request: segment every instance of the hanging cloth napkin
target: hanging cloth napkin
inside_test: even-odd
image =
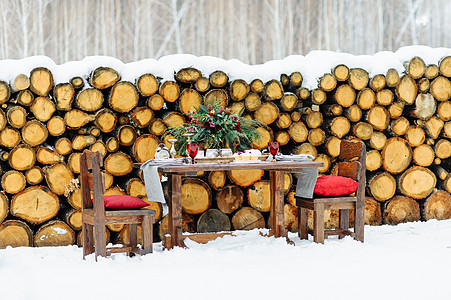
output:
[[[318,175],[318,168],[303,168],[298,174],[295,196],[305,198],[313,198],[314,189]],[[277,161],[303,161],[315,159],[312,155],[306,154],[300,154],[298,155],[277,155],[276,158]]]
[[[176,165],[183,164],[187,162],[186,158],[173,158],[168,159],[153,159],[149,160],[142,164],[140,168],[143,172],[144,181],[148,200],[153,201],[159,202],[164,204],[166,203],[160,179],[158,172],[158,167],[164,165]]]

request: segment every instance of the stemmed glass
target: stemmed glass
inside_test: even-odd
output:
[[[187,148],[189,156],[192,158],[192,162],[194,165],[194,159],[198,152],[199,144],[197,143],[191,143],[187,145]]]
[[[275,156],[278,152],[279,148],[279,142],[269,142],[268,145],[268,149],[270,153],[272,156],[272,161],[275,161]]]

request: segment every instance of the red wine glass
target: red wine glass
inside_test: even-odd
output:
[[[271,159],[275,160],[275,156],[278,152],[279,148],[279,142],[269,142],[268,147],[270,154],[274,157]]]
[[[199,144],[197,143],[191,143],[187,145],[188,152],[189,156],[192,158],[192,162],[194,165],[194,159],[198,152]]]

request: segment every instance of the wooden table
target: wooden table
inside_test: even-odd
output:
[[[247,170],[258,169],[270,171],[271,202],[270,219],[272,229],[270,234],[276,237],[288,237],[284,225],[284,192],[283,188],[284,182],[284,172],[298,172],[304,168],[318,168],[323,166],[323,163],[312,161],[286,161],[268,162],[267,161],[255,163],[200,163],[192,164],[162,165],[157,169],[168,177],[169,191],[169,220],[168,224],[169,234],[164,242],[165,247],[170,249],[174,246],[186,247],[183,240],[186,236],[196,241],[205,242],[224,235],[224,233],[220,234],[212,233],[202,234],[182,235],[182,207],[181,203],[182,197],[181,191],[182,185],[182,176],[192,174],[199,171],[204,171]]]

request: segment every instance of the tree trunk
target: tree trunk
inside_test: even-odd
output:
[[[386,82],[385,76],[382,74],[378,74],[371,78],[369,84],[370,88],[376,92],[378,92],[382,90],[385,86]]]
[[[316,129],[311,129],[308,134],[308,141],[314,146],[319,146],[323,144],[325,142],[326,136],[325,132],[322,129],[318,128],[314,128]]]
[[[385,78],[386,76],[386,85],[389,87],[393,87],[397,86],[400,80],[400,78],[397,70],[392,68],[390,68],[387,72]]]
[[[353,89],[350,85],[344,84],[338,87],[334,95],[334,99],[336,103],[343,107],[349,107],[353,105],[356,99],[356,94],[354,88]]]
[[[149,97],[155,94],[158,90],[159,85],[158,81],[153,74],[147,73],[142,75],[136,80],[136,85],[137,89],[142,96]]]
[[[372,125],[364,122],[358,122],[357,124],[353,125],[353,134],[357,137],[362,140],[369,140],[372,136],[373,132],[373,128]]]
[[[365,225],[373,225],[371,226],[377,225],[381,225],[382,221],[381,207],[380,203],[374,200],[373,198],[369,197],[365,197],[365,210],[364,219]]]
[[[430,86],[430,92],[435,99],[439,101],[447,101],[451,96],[451,83],[448,78],[441,76],[439,76],[433,80]]]
[[[372,150],[368,152],[367,151],[366,162],[366,167],[367,171],[375,171],[379,169],[382,165],[382,157],[379,151],[377,150]]]
[[[23,128],[22,129],[22,137],[23,141],[32,147],[34,147],[40,145],[45,142],[48,136],[48,131],[45,125],[40,122],[36,120],[32,120],[28,122],[27,122]]]
[[[390,117],[389,112],[383,107],[378,105],[374,105],[376,106],[371,107],[366,117],[367,122],[371,124],[374,128],[375,129],[383,131],[383,130],[387,129],[390,121]]]
[[[16,147],[19,143],[21,139],[19,131],[11,127],[7,126],[7,127],[3,129],[0,133],[0,145],[7,148],[12,148]]]
[[[156,148],[157,148],[160,142],[158,138],[156,136],[149,134],[143,134],[138,137],[135,141],[133,145],[133,156],[135,160],[139,163],[143,163],[146,161],[155,157]]]
[[[72,145],[71,141],[67,138],[61,138],[57,140],[55,144],[55,148],[58,153],[62,155],[67,155],[71,153],[72,151]]]
[[[58,195],[64,195],[66,187],[73,178],[74,180],[74,175],[66,164],[62,163],[58,163],[53,165],[44,167],[43,170],[47,184],[51,191]]]
[[[278,118],[279,114],[279,108],[274,103],[270,102],[265,102],[255,111],[254,116],[255,119],[267,125],[271,124]]]
[[[243,202],[244,195],[242,190],[238,186],[232,185],[228,185],[221,189],[218,193],[216,197],[217,204],[219,209],[224,213],[229,214],[240,208]]]
[[[32,224],[38,224],[46,221],[54,217],[58,213],[59,207],[59,200],[56,194],[52,193],[49,189],[43,186],[33,186],[35,187],[30,187],[13,196],[11,200],[11,215],[15,216],[27,221]]]
[[[154,135],[159,136],[163,135],[167,127],[165,123],[160,119],[158,118],[154,119],[153,119],[149,125],[149,132]]]
[[[328,92],[332,91],[337,85],[337,81],[335,77],[331,74],[327,73],[328,74],[324,74],[322,78],[320,78],[318,85],[318,87],[322,89],[323,91]]]
[[[26,181],[25,177],[21,172],[14,170],[10,170],[2,175],[1,181],[1,185],[4,191],[10,194],[14,194],[18,193],[24,189],[26,185]]]
[[[66,125],[63,118],[59,116],[53,116],[47,123],[47,128],[49,132],[52,136],[59,136],[63,134],[66,130]]]
[[[178,84],[174,81],[166,81],[160,86],[159,93],[167,102],[175,102],[178,98],[180,94],[180,89]]]
[[[424,76],[428,79],[431,80],[435,78],[439,75],[439,68],[438,66],[434,64],[431,64],[426,67],[426,68]]]
[[[406,72],[410,75],[410,77],[414,79],[418,79],[422,77],[424,75],[426,68],[426,66],[424,62],[420,57],[416,56],[409,61]]]
[[[284,93],[283,87],[280,81],[274,80],[269,80],[265,85],[263,90],[263,94],[266,100],[270,101],[275,100],[281,99],[283,97]]]
[[[289,134],[294,142],[297,143],[301,143],[307,140],[308,136],[308,131],[305,125],[301,122],[293,122],[289,129]]]
[[[23,74],[18,74],[10,83],[10,87],[12,92],[17,92],[28,89],[30,85],[30,80],[27,75]]]
[[[253,208],[249,207],[243,207],[237,212],[235,214],[232,218],[232,222],[234,230],[251,230],[257,228],[265,228],[265,221],[263,215],[258,211]]]
[[[4,249],[8,246],[15,247],[29,247],[33,246],[33,234],[31,230],[27,224],[21,221],[17,220],[8,220],[0,224],[0,249]]]
[[[275,137],[275,139],[278,143],[279,141],[280,146],[283,146],[289,143],[290,139],[290,135],[285,131],[278,131]]]
[[[90,79],[90,83],[94,88],[101,89],[105,89],[111,87],[115,84],[120,80],[120,76],[118,72],[111,68],[107,67],[97,67],[91,74]]]
[[[389,172],[394,174],[398,174],[404,171],[409,166],[412,159],[412,151],[406,140],[401,138],[395,137],[388,140],[382,152],[383,164],[385,170]]]
[[[406,133],[405,134],[405,138],[411,147],[416,147],[424,143],[425,139],[425,133],[423,129],[417,126],[409,126]]]
[[[279,115],[276,122],[276,126],[280,129],[285,129],[289,127],[290,127],[291,123],[292,123],[291,116],[287,113],[283,113]]]
[[[349,84],[356,90],[361,90],[367,86],[369,81],[369,77],[368,72],[360,68],[352,68],[354,69],[350,69],[350,75],[348,79]]]
[[[262,150],[267,148],[269,142],[273,141],[274,136],[272,130],[268,127],[258,127],[257,130],[260,134],[260,140],[256,141],[253,141],[252,146],[253,148]]]
[[[210,171],[208,178],[208,182],[210,187],[217,191],[222,189],[224,186],[226,182],[226,175],[225,171],[212,171],[211,173]]]
[[[254,92],[250,92],[246,97],[244,103],[245,103],[245,107],[248,111],[252,112],[258,109],[261,105],[261,99],[260,95]]]
[[[445,139],[440,139],[435,145],[434,149],[436,157],[440,158],[441,159],[446,159],[450,157],[451,155],[451,143],[449,140]]]
[[[41,168],[37,166],[35,166],[25,172],[25,177],[28,184],[32,185],[36,185],[40,183],[44,178],[44,174]]]
[[[36,159],[36,157],[35,150],[29,146],[24,144],[22,144],[17,146],[9,153],[8,160],[9,164],[13,169],[21,171],[27,170],[34,166]]]
[[[163,122],[164,122],[166,126],[175,128],[180,126],[184,124],[185,122],[183,115],[177,112],[172,112],[165,114],[163,117]]]
[[[351,125],[348,119],[342,116],[338,116],[326,122],[325,123],[329,132],[333,135],[339,138],[341,138],[345,136],[350,131]]]
[[[53,102],[49,97],[37,97],[33,103],[30,108],[30,110],[36,118],[40,121],[44,122],[48,121],[56,110],[55,104]]]
[[[78,135],[74,137],[72,141],[72,148],[79,151],[84,149],[94,144],[96,140],[97,139],[93,136],[89,135]]]
[[[104,101],[104,97],[102,93],[98,90],[94,88],[90,88],[82,90],[79,94],[78,92],[78,94],[75,101],[77,107],[83,111],[92,112],[99,110],[103,105]],[[126,95],[125,91],[121,95],[122,97],[126,97]],[[119,112],[123,112],[125,111],[121,111]]]
[[[445,122],[451,120],[451,101],[444,101],[439,104],[437,111],[437,113],[441,120]]]
[[[186,89],[181,92],[178,102],[179,102],[179,109],[183,114],[187,114],[190,111],[195,111],[199,108],[202,103],[202,97],[196,90],[192,89]]]
[[[398,186],[402,194],[408,197],[416,199],[421,199],[425,198],[432,192],[436,185],[437,181],[435,174],[430,170],[426,168],[418,166],[413,166],[404,172],[398,180]]]
[[[75,90],[73,85],[69,83],[61,83],[56,85],[53,89],[53,95],[57,110],[62,111],[68,111],[72,109],[72,105],[74,98],[75,94]],[[103,94],[102,97],[102,105],[103,103]]]
[[[202,75],[200,71],[194,68],[190,67],[186,68],[183,68],[178,71],[175,76],[175,79],[183,83],[195,83]]]
[[[61,221],[51,221],[41,226],[34,236],[34,246],[38,247],[53,246],[64,246],[71,245],[75,243],[75,234],[68,224]]]
[[[153,111],[157,111],[162,109],[164,107],[165,101],[164,103],[164,99],[161,95],[157,94],[153,94],[155,95],[150,96],[147,102],[147,106],[151,108]]]
[[[182,186],[182,207],[184,212],[190,214],[199,214],[204,212],[210,208],[212,199],[212,194],[210,189],[208,185],[203,181],[197,178],[184,178]]]
[[[64,121],[67,127],[74,129],[78,129],[80,128],[89,122],[96,120],[95,122],[97,127],[102,128],[102,123],[104,123],[103,119],[102,121],[103,116],[102,115],[108,112],[109,112],[115,116],[109,109],[103,109],[98,112],[95,116],[93,115],[89,115],[82,111],[75,109],[73,109],[66,113],[64,117]]]
[[[386,224],[392,225],[396,225],[400,223],[411,222],[420,220],[420,208],[418,203],[414,200],[408,197],[401,196],[397,196],[387,203],[385,207],[384,214],[384,220]]]
[[[388,110],[390,117],[390,118],[395,119],[401,117],[402,114],[404,109],[405,103],[401,101],[396,101],[398,102],[395,102],[389,106]]]
[[[230,84],[230,96],[231,100],[236,101],[240,101],[244,100],[248,93],[249,93],[250,89],[249,85],[243,80],[241,79],[235,79],[237,80],[233,80]],[[276,99],[280,99],[280,96],[279,98]]]
[[[115,84],[112,88],[110,93],[108,97],[108,103],[111,109],[117,112],[122,113],[127,113],[133,109],[138,105],[139,97],[138,92],[136,88],[131,82],[122,81]]]
[[[37,161],[43,164],[53,164],[60,163],[64,162],[64,157],[55,151],[49,148],[45,147],[39,147],[36,153],[36,157]]]
[[[107,151],[111,153],[117,152],[119,149],[120,145],[118,141],[115,137],[111,137],[107,140],[106,145]]]
[[[387,106],[392,104],[394,100],[394,95],[392,91],[388,89],[383,89],[379,91],[378,91],[376,95],[376,100],[378,104],[383,106]]]
[[[84,86],[84,79],[82,77],[76,76],[72,78],[71,77],[70,82],[75,89],[77,90],[81,90]]]
[[[352,122],[357,122],[361,120],[363,114],[361,109],[357,104],[356,106],[355,104],[350,107],[346,109],[344,115]]]
[[[263,181],[256,182],[252,187],[248,188],[247,192],[249,205],[257,210],[261,212],[270,212],[270,182],[266,180],[261,180]]]
[[[82,214],[81,210],[76,210],[72,208],[70,208],[62,213],[64,221],[69,225],[72,229],[77,231],[82,229]]]
[[[226,73],[223,72],[218,70],[211,73],[209,77],[210,85],[215,88],[223,88],[227,83],[229,79]]]
[[[38,68],[33,69],[30,74],[30,90],[36,94],[40,96],[46,97],[52,89],[54,84],[53,77],[53,76],[50,70],[46,68],[42,67],[38,67]]]
[[[440,220],[451,219],[451,194],[445,191],[439,190],[428,197],[424,204],[424,217],[426,220],[435,219]]]
[[[26,110],[23,107],[19,106],[12,106],[7,109],[7,113],[6,114],[8,123],[9,123],[12,127],[20,129],[21,128],[26,124],[27,120],[26,121],[27,114]]]
[[[394,177],[390,174],[386,172],[380,173],[372,177],[368,181],[368,186],[372,196],[378,201],[385,201],[392,198],[395,194],[396,190],[396,181]]]
[[[408,104],[413,104],[417,96],[417,93],[418,89],[415,81],[408,75],[405,75],[400,78],[399,82],[396,86],[396,92],[399,99],[404,102]]]
[[[264,174],[264,170],[231,170],[226,172],[230,180],[235,184],[241,187],[247,187],[251,185],[252,185],[260,180]]]
[[[197,232],[202,233],[212,232],[227,231],[231,230],[231,225],[229,217],[221,211],[216,209],[209,209],[203,213],[199,218],[197,222]]]
[[[426,144],[422,144],[417,147],[413,150],[413,159],[414,163],[420,166],[426,167],[430,166],[433,162],[435,157],[435,155],[434,151],[432,147]]]
[[[126,154],[120,151],[114,153],[112,153],[107,156],[104,163],[105,169],[108,172],[114,176],[123,176],[130,173],[133,169],[133,163],[130,157]]]
[[[281,99],[280,102],[281,107],[282,105],[283,110],[287,111],[287,112],[291,111],[296,108],[299,102],[299,101],[296,95],[292,93],[285,93]]]
[[[30,106],[33,104],[34,100],[35,99],[33,93],[28,90],[24,90],[20,92],[19,93],[16,98],[17,99],[17,103],[24,106]]]
[[[201,93],[203,93],[209,90],[210,88],[210,83],[208,78],[204,77],[200,77],[196,82],[194,86],[197,91]]]
[[[349,77],[350,74],[349,69],[346,65],[342,64],[340,64],[335,67],[334,68],[332,72],[337,80],[340,81],[347,81]]]
[[[263,80],[257,79],[255,79],[251,82],[250,87],[252,92],[260,94],[264,90],[264,86],[265,86],[262,81]]]

